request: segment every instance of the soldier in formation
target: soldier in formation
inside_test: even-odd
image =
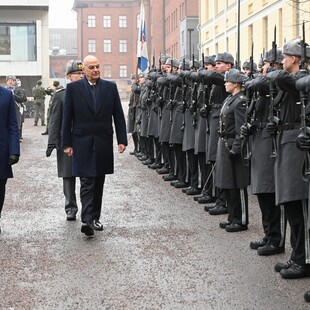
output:
[[[286,42],[281,49],[274,48],[260,56],[258,67],[253,60],[253,56],[242,64],[243,72],[234,68],[234,60],[231,54],[226,52],[204,57],[200,64],[195,60],[176,60],[169,56],[161,55],[159,60],[162,67],[157,70],[153,69],[146,75],[146,79],[150,79],[150,95],[147,102],[156,113],[159,132],[159,145],[163,156],[158,157],[156,152],[153,158],[157,165],[162,164],[162,168],[156,167],[159,174],[164,174],[164,180],[171,181],[171,185],[182,190],[186,195],[194,195],[194,200],[205,205],[205,210],[212,215],[228,214],[227,222],[220,222],[220,227],[229,232],[238,232],[248,229],[249,220],[247,188],[250,184],[251,193],[257,196],[262,216],[262,234],[261,239],[250,242],[250,248],[256,250],[258,255],[267,256],[285,252],[286,221],[290,226],[291,256],[288,262],[280,262],[275,265],[275,270],[284,279],[294,279],[310,276],[310,245],[308,207],[308,200],[310,173],[309,153],[310,149],[309,106],[308,108],[310,83],[307,66],[310,56],[310,49],[301,39]],[[310,301],[310,293],[306,292],[305,299]],[[146,119],[150,122],[150,112]],[[154,163],[147,166],[154,168]]]

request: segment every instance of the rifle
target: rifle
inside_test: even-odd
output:
[[[300,90],[300,94],[301,112],[301,128],[304,136],[309,136],[310,134],[310,128],[307,126],[306,121],[307,119],[306,108],[308,97],[308,93],[304,90]],[[303,20],[302,30],[302,34],[303,36],[301,42],[300,40],[301,49],[301,53],[300,70],[307,70],[307,64],[306,47],[307,45],[305,41],[305,25]],[[305,154],[302,167],[302,177],[304,181],[309,182],[310,180],[310,152],[305,150]]]
[[[276,90],[272,82],[270,82],[270,94],[266,96],[268,101],[269,101],[269,108],[270,106],[268,121],[274,123],[278,125],[280,121],[279,117],[276,115],[274,115],[275,103],[275,96]],[[272,56],[270,64],[271,67],[273,67],[277,60],[277,54],[276,33],[276,27],[275,25],[274,32],[274,39],[272,43]],[[271,158],[275,158],[277,155],[277,151],[276,136],[272,134],[272,149]]]
[[[169,120],[171,125],[172,123],[173,117],[172,113],[173,107],[173,97],[172,99],[173,94],[172,87],[173,89],[173,85],[170,81],[169,86],[169,101],[167,105],[167,106],[170,111],[170,115]],[[173,74],[173,58],[171,58],[171,70],[170,74]]]
[[[186,97],[186,89],[187,89],[184,75],[183,75],[182,75],[182,105],[183,115],[183,119],[181,127],[181,131],[184,131],[185,125],[185,113]],[[183,58],[182,64],[182,68],[183,74],[184,74],[185,71],[185,58]]]
[[[244,124],[249,130],[251,127],[253,122],[254,106],[255,108],[256,99],[253,92],[249,86],[246,90],[246,99],[247,109],[245,115],[245,124]],[[240,135],[241,152],[241,156],[246,166],[249,166],[251,155],[250,147],[249,144],[249,140],[247,136]],[[252,42],[250,61],[250,70],[248,74],[249,80],[251,80],[254,78],[253,73],[253,64],[254,62],[253,57],[254,47],[254,43]]]

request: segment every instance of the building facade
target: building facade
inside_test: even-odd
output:
[[[310,41],[309,21],[310,19],[310,1],[290,0],[261,0],[257,1],[251,0],[228,0],[222,1],[200,0],[199,5],[200,18],[199,25],[201,50],[207,55],[215,54],[226,51],[230,52],[235,58],[240,59],[240,64],[249,58],[253,41],[254,61],[258,61],[262,52],[271,49],[275,36],[277,45],[279,48],[287,41],[301,36],[302,22],[306,21],[306,42]],[[240,55],[238,58],[238,50]]]
[[[48,16],[48,0],[31,0],[23,1],[13,0],[9,1],[0,0],[0,63],[1,69],[0,84],[6,85],[5,75],[15,75],[21,80],[23,88],[26,88],[27,96],[31,96],[31,90],[38,79],[42,79],[44,85],[48,86],[49,70],[49,57],[48,53],[49,47]]]
[[[75,0],[73,8],[77,13],[77,42],[78,58],[83,59],[86,55],[91,54],[95,55],[99,60],[102,65],[101,72],[103,78],[120,81],[129,78],[130,74],[136,72],[137,62],[137,51],[138,29],[140,14],[140,8],[141,0],[129,0],[125,1],[113,0]],[[155,60],[154,65],[158,66],[157,62],[160,54],[168,53],[176,58],[186,57],[190,58],[190,54],[195,53],[198,57],[199,51],[198,49],[199,37],[197,29],[198,21],[198,0],[142,0],[145,8],[146,24],[146,40],[148,47],[150,67]]]

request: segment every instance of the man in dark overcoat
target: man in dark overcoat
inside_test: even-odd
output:
[[[127,144],[126,123],[117,87],[115,83],[100,79],[100,67],[98,59],[92,55],[88,55],[83,60],[85,78],[69,84],[67,86],[64,106],[62,130],[64,152],[69,156],[73,156],[73,175],[80,177],[81,187],[80,192],[80,196],[82,207],[81,217],[82,223],[81,232],[88,236],[94,235],[94,230],[103,231],[103,226],[100,222],[103,188],[106,174],[114,174],[113,137],[114,130],[112,124],[114,124],[118,146],[118,150],[121,154],[125,151]]]
[[[20,153],[19,135],[19,131],[16,112],[15,103],[12,92],[0,86],[0,153],[0,220],[1,218],[1,214],[4,202],[7,179],[13,177],[12,169],[12,165],[18,162]],[[1,225],[0,227],[0,233],[1,231]]]

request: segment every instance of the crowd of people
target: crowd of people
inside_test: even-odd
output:
[[[178,60],[168,55],[160,55],[158,69],[154,65],[147,73],[133,74],[127,124],[127,132],[131,133],[135,149],[130,154],[135,156],[145,165],[159,174],[172,186],[193,197],[211,215],[227,214],[227,220],[219,223],[220,228],[229,233],[235,233],[247,230],[249,225],[248,188],[256,195],[261,212],[263,234],[259,240],[253,240],[249,246],[263,256],[276,255],[285,251],[286,222],[290,225],[291,255],[289,261],[276,263],[275,270],[285,279],[310,277],[310,222],[308,200],[310,173],[310,157],[309,98],[310,77],[308,73],[309,48],[302,40],[291,40],[284,44],[282,49],[275,48],[264,53],[257,66],[252,57],[243,63],[242,70],[234,68],[235,61],[231,53],[225,52],[203,57],[201,61]],[[66,65],[68,83],[66,90],[56,83],[48,94],[39,81],[33,89],[36,111],[34,126],[38,126],[39,118],[48,135],[47,158],[56,148],[57,156],[58,176],[63,179],[63,190],[65,198],[65,210],[68,221],[76,220],[78,210],[75,191],[76,177],[80,177],[81,185],[80,197],[82,205],[81,216],[82,221],[81,232],[88,236],[93,236],[95,231],[104,230],[100,220],[103,189],[106,174],[114,173],[113,156],[113,122],[116,133],[119,153],[123,153],[127,145],[126,125],[116,84],[100,79],[100,65],[96,57],[89,55],[83,61],[71,61]],[[8,89],[0,87],[0,107],[3,126],[0,140],[4,146],[0,152],[1,160],[7,164],[0,166],[0,218],[5,195],[6,180],[13,176],[11,166],[19,161],[19,142],[22,137],[22,120],[18,118],[19,104],[24,102],[23,91],[16,83],[16,76],[7,76]],[[47,125],[42,108],[46,94],[51,95]],[[310,302],[310,293],[306,291],[305,299]]]
[[[310,276],[310,250],[308,204],[310,165],[309,161],[310,135],[308,120],[309,111],[308,107],[310,79],[307,66],[310,58],[310,48],[300,40],[291,40],[283,45],[282,49],[275,48],[263,54],[257,66],[252,57],[243,63],[242,70],[234,68],[235,61],[231,53],[225,52],[212,56],[203,56],[201,61],[178,60],[168,55],[160,55],[158,68],[151,68],[147,73],[133,74],[127,125],[128,132],[132,135],[135,150],[129,154],[136,156],[146,166],[153,169],[175,188],[181,188],[186,195],[193,195],[194,200],[205,205],[204,210],[212,215],[227,214],[227,220],[218,225],[228,233],[234,233],[247,230],[249,222],[248,203],[248,187],[256,197],[261,211],[263,235],[250,243],[250,248],[256,250],[258,255],[268,256],[283,253],[285,249],[286,223],[290,224],[290,239],[292,250],[289,261],[276,263],[275,269],[284,279],[296,279]],[[309,301],[310,293],[306,292],[305,299]]]

